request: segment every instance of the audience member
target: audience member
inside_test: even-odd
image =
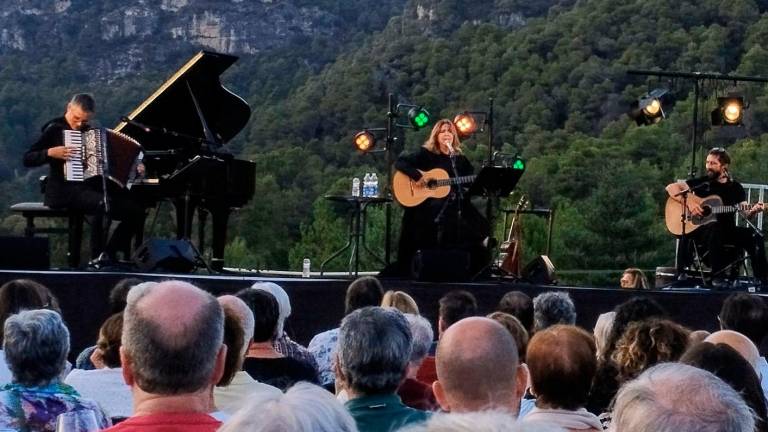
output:
[[[34,281],[26,279],[16,279],[5,283],[0,288],[0,343],[2,343],[3,335],[3,324],[8,317],[24,310],[43,309],[49,309],[61,313],[56,297],[43,285]],[[11,372],[8,367],[4,355],[0,349],[0,386],[11,382],[12,376]],[[66,373],[69,366],[68,363],[64,371]]]
[[[154,284],[140,284],[130,290],[124,315],[123,340],[121,360],[125,382],[133,389],[134,416],[107,430],[118,432],[127,431],[200,432],[215,431],[221,423],[209,413],[214,413],[213,387],[222,377],[227,349],[223,343],[224,319],[222,308],[213,296],[186,282],[170,280]]]
[[[309,343],[308,348],[316,361],[321,385],[332,391],[334,387],[334,371],[333,360],[336,356],[338,344],[339,327],[315,335]],[[346,292],[345,305],[345,316],[358,309],[370,306],[380,306],[384,292],[380,281],[374,277],[366,276],[357,279],[351,283]]]
[[[504,410],[483,411],[462,413],[436,413],[426,422],[402,429],[398,432],[567,432],[566,430],[555,426],[517,422],[514,415]]]
[[[743,397],[746,402],[756,415],[756,431],[761,432],[768,430],[766,420],[768,413],[766,406],[766,399],[761,389],[759,379],[754,369],[741,355],[728,345],[720,343],[715,345],[708,342],[704,342],[690,348],[680,359],[681,363],[691,365],[710,372],[727,383]]]
[[[516,317],[522,324],[530,336],[533,332],[534,312],[532,299],[526,294],[520,291],[509,291],[501,299],[496,309],[497,311],[507,313]]]
[[[704,341],[714,344],[722,343],[731,347],[735,350],[758,372],[757,368],[759,356],[759,352],[757,348],[750,339],[740,333],[730,330],[720,330],[709,335]]]
[[[499,323],[510,333],[515,341],[517,348],[519,363],[525,363],[526,353],[529,337],[528,333],[521,322],[514,316],[510,314],[502,312],[493,312],[486,317]]]
[[[317,372],[313,365],[278,353],[275,349],[273,343],[276,333],[279,311],[279,306],[274,296],[267,291],[248,289],[238,293],[238,297],[246,303],[253,312],[254,320],[253,340],[249,348],[243,364],[243,370],[256,380],[273,386],[284,391],[297,382],[306,381],[317,384]]]
[[[416,375],[422,362],[427,356],[431,346],[434,336],[434,332],[429,321],[423,317],[414,314],[406,313],[404,315],[408,322],[412,337],[411,354],[407,369],[406,377],[398,389],[398,394],[405,405],[416,409],[432,411],[437,409],[438,405],[432,390],[432,387],[421,382],[416,379]]]
[[[533,299],[534,317],[534,333],[556,324],[575,325],[577,315],[575,307],[568,293],[566,292],[546,292],[537,296]]]
[[[82,397],[70,386],[60,382],[60,376],[65,367],[69,348],[69,332],[57,312],[42,309],[22,311],[7,318],[4,325],[4,339],[3,344],[6,361],[12,373],[13,381],[0,389],[0,427],[6,430],[29,431],[53,431],[56,427],[56,417],[60,414],[73,411],[90,410],[94,412],[99,427],[103,428],[111,425],[109,419],[96,402]]]
[[[436,359],[438,381],[433,384],[433,389],[439,404],[445,411],[454,412],[480,411],[490,409],[502,409],[516,415],[526,384],[527,376],[524,368],[520,367],[515,342],[510,333],[500,324],[490,319],[482,317],[470,317],[457,322],[447,329],[439,343]]]
[[[109,310],[111,315],[122,312],[125,308],[127,295],[131,288],[145,282],[137,278],[124,278],[117,282],[111,290],[108,299]],[[97,347],[95,345],[84,349],[77,357],[75,364],[75,369],[91,370],[97,368],[90,359]]]
[[[585,409],[590,388],[597,366],[596,348],[593,337],[587,332],[575,326],[569,325],[554,325],[535,333],[528,345],[527,363],[531,379],[531,391],[536,397],[536,407],[522,420],[528,422],[549,424],[565,428],[571,431],[602,431],[602,425],[597,417]]]
[[[689,346],[693,346],[704,341],[711,333],[705,330],[694,330],[689,335]]]
[[[689,343],[689,331],[683,327],[669,320],[657,319],[650,319],[631,323],[617,343],[612,359],[618,367],[620,384],[635,378],[648,368],[658,363],[677,361],[686,350]]]
[[[225,295],[217,299],[224,312],[225,321],[224,342],[227,346],[227,353],[223,375],[214,389],[214,402],[217,409],[229,415],[233,414],[244,405],[252,394],[259,394],[274,395],[282,393],[278,388],[259,382],[242,369],[247,351],[253,336],[255,323],[253,314],[247,304],[237,297],[230,295]]]
[[[428,413],[405,406],[396,394],[398,387],[404,378],[411,355],[412,337],[408,323],[402,313],[393,308],[365,307],[348,314],[342,321],[339,333],[339,346],[336,365],[336,375],[341,387],[347,390],[350,400],[345,404],[361,432],[389,432],[411,423],[423,421],[428,417]]]
[[[405,314],[410,314],[419,315],[419,309],[417,304],[413,298],[405,292],[389,290],[383,295],[381,306],[384,307],[393,307]]]
[[[313,356],[308,349],[292,340],[285,331],[285,322],[292,312],[290,299],[286,291],[280,286],[271,282],[256,282],[250,287],[268,292],[274,296],[278,303],[279,309],[279,315],[275,338],[273,344],[276,351],[284,356],[293,358],[302,362],[310,365],[317,370],[317,364]]]
[[[620,282],[620,287],[624,289],[631,289],[646,290],[650,289],[647,279],[643,271],[637,268],[627,268],[623,273]]]
[[[328,392],[320,387],[304,382],[295,384],[284,393],[260,393],[249,396],[242,409],[225,422],[219,432],[354,432],[358,431],[354,420],[343,406]]]
[[[624,385],[617,394],[610,431],[622,432],[652,431],[657,432],[739,432],[754,431],[755,421],[752,412],[740,395],[727,384],[711,373],[691,366],[677,363],[662,363],[647,370],[636,379]]]
[[[753,342],[755,346],[760,347],[768,329],[768,311],[762,297],[745,293],[734,293],[725,299],[718,317],[722,329],[736,331],[746,336]],[[768,363],[763,355],[757,359],[757,369],[764,394],[768,395]]]
[[[593,333],[596,345],[597,353],[599,359],[601,353],[605,350],[607,341],[617,312],[611,311],[599,315],[594,328]]]
[[[130,417],[133,413],[131,388],[124,382],[120,359],[120,348],[122,344],[123,312],[111,316],[103,323],[99,332],[99,338],[91,361],[97,369],[87,370],[75,369],[65,378],[65,383],[72,386],[83,396],[97,401],[111,418]]]

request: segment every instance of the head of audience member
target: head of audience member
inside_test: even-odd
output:
[[[637,268],[627,268],[623,273],[620,282],[620,287],[626,289],[640,289],[645,290],[650,289],[647,279],[643,271]]]
[[[370,276],[365,276],[357,279],[351,283],[347,289],[345,299],[345,316],[358,309],[371,306],[380,306],[383,298],[384,292],[383,286],[377,278]]]
[[[720,343],[714,344],[704,342],[691,347],[680,359],[680,363],[686,364],[709,371],[727,383],[743,397],[745,401],[756,414],[758,424],[756,431],[764,431],[768,430],[766,423],[768,416],[768,410],[766,406],[766,399],[761,387],[760,380],[754,369],[741,355],[728,345]]]
[[[48,288],[37,282],[27,279],[15,279],[7,282],[0,287],[0,329],[7,318],[24,310],[41,309],[48,309],[61,313],[59,306],[58,301]],[[0,333],[0,342],[4,336]]]
[[[412,337],[411,354],[408,369],[408,378],[415,378],[417,372],[424,359],[428,356],[434,337],[434,332],[431,323],[425,318],[416,314],[405,313],[404,316],[408,322]]]
[[[705,330],[694,330],[689,335],[689,347],[693,346],[704,341],[711,333]]]
[[[42,309],[35,310],[24,310],[7,318],[4,325],[4,336],[3,347],[7,364],[13,376],[13,381],[27,387],[45,386],[53,380],[58,378],[66,366],[66,361],[69,350],[69,332],[58,313],[54,311]]]
[[[666,318],[666,312],[657,302],[650,298],[646,297],[634,297],[617,306],[614,310],[616,314],[603,351],[599,353],[601,361],[609,361],[612,354],[619,339],[623,334],[629,324],[636,321],[641,321],[650,318]]]
[[[123,344],[121,351],[121,360],[125,382],[132,387],[135,411],[140,412],[163,412],[169,409],[178,410],[182,399],[184,412],[212,412],[212,389],[222,376],[227,348],[223,343],[224,319],[222,308],[212,295],[186,282],[173,280],[158,283],[138,285],[130,290],[124,315]],[[171,406],[165,405],[166,400]]]
[[[721,330],[711,334],[703,340],[713,344],[723,343],[731,347],[735,350],[757,370],[758,366],[758,362],[760,355],[758,349],[750,339],[740,333],[730,330]]]
[[[263,290],[245,289],[235,295],[246,304],[250,309],[253,315],[254,322],[252,341],[256,343],[269,342],[275,340],[277,325],[279,318],[279,306],[277,301],[273,295],[268,292]]]
[[[402,429],[399,432],[568,432],[564,429],[550,424],[519,422],[514,414],[504,410],[489,410],[485,411],[454,413],[435,413],[425,422]]]
[[[467,291],[463,290],[455,290],[449,292],[442,297],[439,301],[438,333],[440,336],[453,324],[465,318],[478,315],[478,308],[477,301],[474,295]]]
[[[616,312],[610,311],[599,315],[593,330],[598,356],[603,352],[615,318]]]
[[[332,394],[322,388],[306,382],[299,382],[288,389],[285,393],[257,392],[250,396],[245,406],[228,419],[218,431],[223,432],[269,432],[280,431],[303,432],[357,432],[357,427],[354,420],[346,409],[336,400]]]
[[[497,306],[497,311],[507,313],[516,317],[522,324],[530,336],[533,330],[534,315],[533,302],[531,298],[526,294],[520,291],[509,291],[502,297]]]
[[[284,333],[285,321],[290,316],[292,311],[291,306],[290,299],[287,293],[283,288],[276,284],[271,282],[256,282],[251,287],[252,289],[263,290],[273,295],[277,301],[279,308],[279,315],[276,330],[276,338],[282,337]]]
[[[339,333],[336,367],[336,376],[347,390],[351,399],[366,396],[395,393],[405,376],[408,365],[411,358],[412,336],[408,322],[401,312],[393,308],[366,307],[353,311],[342,320]]]
[[[120,347],[122,346],[123,312],[118,312],[109,317],[102,325],[99,332],[99,337],[96,344],[96,348],[91,356],[92,363],[98,368],[106,367],[107,368],[118,368],[121,366],[120,359]]]
[[[224,311],[224,342],[227,346],[227,352],[223,374],[216,386],[224,387],[229,385],[234,377],[242,368],[246,353],[253,336],[255,323],[253,313],[245,302],[233,295],[225,295],[216,298]]]
[[[768,311],[762,297],[757,296],[746,293],[734,293],[727,297],[724,301],[718,317],[722,329],[736,331],[748,337],[756,346],[760,346],[768,330]]]
[[[527,346],[529,341],[529,336],[527,331],[519,320],[514,316],[510,314],[502,312],[494,312],[486,316],[491,319],[501,324],[513,337],[517,347],[519,363],[524,363],[525,362]]]
[[[625,384],[618,393],[615,402],[610,430],[620,432],[646,431],[705,432],[735,432],[754,431],[755,421],[752,411],[741,396],[725,382],[711,373],[695,367],[678,363],[661,363],[647,370],[636,379]]]
[[[686,350],[689,343],[689,331],[683,327],[669,320],[655,319],[651,319],[631,323],[617,343],[616,348],[611,356],[618,368],[620,382],[625,382],[636,377],[645,370],[658,363],[665,362],[677,361]]]
[[[383,307],[392,307],[400,311],[405,314],[410,314],[419,315],[418,305],[412,297],[403,291],[396,291],[390,290],[384,293],[381,305]]]
[[[127,296],[131,288],[144,282],[143,280],[136,278],[125,278],[118,281],[111,290],[109,294],[108,302],[111,314],[115,314],[121,312],[125,309]]]
[[[509,331],[496,321],[482,317],[470,317],[459,321],[446,330],[438,345],[436,356],[436,370],[438,380],[433,383],[433,391],[438,402],[444,411],[455,412],[462,412],[501,409],[517,415],[519,409],[520,400],[525,390],[527,377],[524,367],[520,367],[515,341]]]
[[[542,330],[548,327],[559,324],[571,325],[575,324],[577,315],[575,307],[568,293],[564,292],[547,292],[539,295],[533,299],[534,317],[534,333]]]
[[[527,363],[531,381],[531,391],[536,397],[536,406],[543,409],[558,409],[572,411],[578,410],[586,405],[592,381],[597,368],[596,349],[593,337],[587,332],[573,325],[554,325],[534,334],[529,343],[527,353]]]

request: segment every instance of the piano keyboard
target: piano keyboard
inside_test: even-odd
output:
[[[82,138],[83,136],[81,132],[72,130],[64,130],[64,144],[70,151],[70,155],[64,164],[65,176],[66,180],[71,181],[84,181],[83,147]]]

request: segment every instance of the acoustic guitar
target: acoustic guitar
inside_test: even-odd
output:
[[[686,209],[685,214],[685,223],[683,223],[682,216],[683,204],[682,199],[669,197],[665,206],[665,219],[668,230],[674,235],[681,236],[685,225],[685,233],[688,234],[705,225],[715,222],[718,214],[725,214],[734,213],[738,211],[747,211],[751,208],[751,204],[741,205],[723,205],[722,199],[716,195],[712,195],[705,197],[699,197],[690,193],[687,199],[689,207],[695,204],[700,205],[705,212],[700,216],[696,216],[691,214],[690,210]]]
[[[451,178],[445,170],[438,168],[427,171],[420,171],[422,175],[422,181],[415,181],[403,172],[396,171],[393,180],[392,189],[395,199],[402,205],[406,207],[413,207],[420,204],[429,198],[445,198],[450,192],[451,186],[457,184],[464,184],[473,182],[476,176],[472,175]]]
[[[501,244],[498,260],[500,263],[499,268],[508,274],[516,277],[520,277],[520,258],[522,250],[522,231],[519,218],[521,210],[525,208],[528,200],[526,195],[522,195],[518,203],[512,219],[508,236],[505,242]]]

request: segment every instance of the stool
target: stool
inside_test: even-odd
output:
[[[50,234],[67,233],[68,237],[68,250],[67,254],[68,264],[70,268],[75,268],[79,267],[80,261],[80,252],[83,229],[84,214],[82,212],[74,211],[63,208],[51,208],[39,202],[24,202],[11,205],[10,210],[15,213],[20,213],[26,220],[25,233],[25,237],[33,237],[37,234]],[[68,228],[42,228],[36,227],[34,222],[36,218],[68,218]]]

